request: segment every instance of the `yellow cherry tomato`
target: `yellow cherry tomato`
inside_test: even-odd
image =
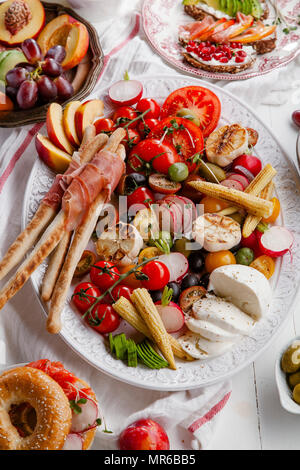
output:
[[[201,200],[200,204],[204,204],[204,213],[213,213],[218,212],[228,207],[228,203],[225,202],[208,196],[206,196]]]
[[[144,260],[153,258],[155,257],[163,254],[163,252],[156,247],[147,247],[141,251],[138,258],[138,262],[139,264],[143,262]]]
[[[271,201],[273,204],[273,208],[271,216],[268,217],[263,219],[263,222],[268,223],[274,223],[278,217],[280,213],[280,208],[281,208],[279,200],[275,197],[271,199]]]
[[[249,266],[261,272],[267,279],[271,278],[275,271],[275,263],[274,259],[266,255],[262,255],[255,259]]]
[[[134,288],[132,289],[141,288],[142,286],[142,284],[140,280],[136,279],[135,274],[133,273],[129,275],[122,281],[122,284],[126,284],[124,285]],[[129,265],[118,268],[121,274],[125,274],[136,266],[135,264],[131,264]]]
[[[206,257],[205,262],[205,266],[206,270],[210,273],[217,268],[226,265],[236,264],[236,260],[235,257],[231,251],[227,250],[221,250],[223,251],[209,253]]]

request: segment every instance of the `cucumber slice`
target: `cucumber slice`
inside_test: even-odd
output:
[[[149,342],[145,340],[141,343],[137,345],[137,350],[138,356],[143,363],[150,368],[154,369],[158,369],[163,368],[168,366],[168,363],[158,355],[155,351],[151,346]]]
[[[114,337],[114,343],[115,351],[117,359],[123,360],[125,357],[127,350],[127,340],[125,334],[121,334]]]
[[[143,351],[151,361],[154,364],[159,368],[162,366],[163,362],[162,358],[153,350],[150,349],[144,341],[143,344],[141,346]]]
[[[167,364],[168,365],[167,361],[165,361],[165,359],[160,356],[154,349],[149,341],[149,340],[146,339],[144,342],[145,342],[145,344],[153,356],[155,356],[159,361]]]
[[[128,363],[128,366],[131,367],[137,367],[138,362],[137,361],[137,348],[135,342],[131,339],[130,338],[127,342]]]
[[[112,333],[110,333],[109,336],[109,344],[111,353],[114,353],[115,352],[114,339],[112,335]]]
[[[258,19],[262,16],[263,12],[263,10],[261,4],[259,0],[250,0],[251,6],[251,12],[252,16],[256,19]]]
[[[154,361],[154,364],[151,360],[143,350],[143,349],[139,343],[137,346],[137,353],[138,357],[143,364],[147,367],[152,369],[156,369],[159,368],[157,364]]]

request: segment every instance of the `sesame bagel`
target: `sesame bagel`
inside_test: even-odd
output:
[[[45,373],[40,370],[27,367],[19,367],[6,372],[0,376],[0,450],[57,450],[62,449],[66,438],[70,430],[71,425],[72,415],[69,402],[62,388],[50,377]],[[20,403],[28,403],[35,410],[36,416],[36,425],[31,435],[22,438],[11,421],[9,413],[12,405],[22,404]]]

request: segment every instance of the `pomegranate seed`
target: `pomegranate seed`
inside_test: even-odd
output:
[[[211,51],[209,47],[205,47],[202,49],[202,53],[206,55],[210,53]]]
[[[211,53],[215,53],[216,51],[216,46],[212,45],[210,48]]]
[[[204,55],[204,53],[201,57],[202,60],[206,61],[210,61],[211,60],[211,56],[209,55]]]
[[[246,57],[247,55],[247,53],[245,51],[241,50],[240,50],[236,52],[237,56],[242,57]]]
[[[229,59],[226,57],[224,56],[220,58],[219,61],[219,62],[224,63],[228,63]]]
[[[235,61],[236,63],[240,63],[244,62],[245,58],[244,57],[236,56]]]
[[[230,53],[231,52],[229,47],[227,46],[223,46],[222,49],[223,52],[226,53]]]

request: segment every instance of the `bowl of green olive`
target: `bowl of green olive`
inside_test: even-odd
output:
[[[288,343],[281,351],[275,365],[275,376],[281,404],[284,409],[293,414],[300,414],[300,337],[297,337]]]

